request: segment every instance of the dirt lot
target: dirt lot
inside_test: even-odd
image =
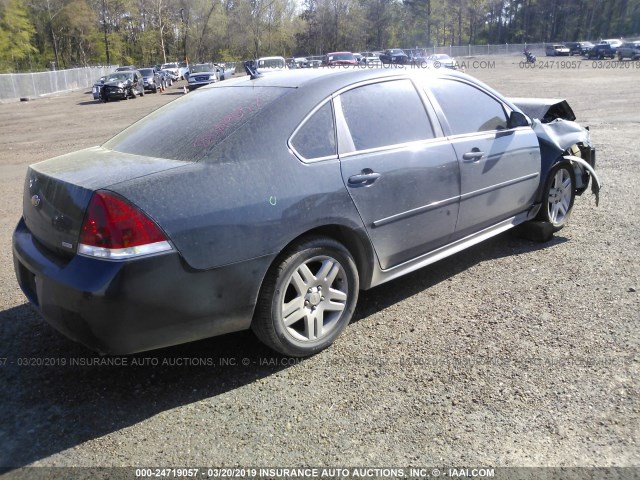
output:
[[[623,69],[608,61],[595,68],[593,62],[524,70],[516,57],[466,59],[468,71],[509,96],[567,97],[582,124],[589,125],[598,151],[598,169],[604,184],[599,208],[589,193],[577,199],[571,223],[548,244],[537,244],[505,234],[401,279],[362,294],[353,323],[331,349],[303,362],[272,355],[247,332],[121,359],[121,366],[93,365],[100,358],[56,333],[29,308],[14,278],[10,245],[12,229],[19,218],[25,169],[28,164],[84,147],[99,144],[138,118],[181,95],[181,84],[167,92],[124,102],[98,104],[85,92],[0,106],[0,290],[0,467],[45,466],[434,466],[640,466],[640,300],[640,236],[638,203],[640,135],[640,63]]]

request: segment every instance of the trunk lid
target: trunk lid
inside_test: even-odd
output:
[[[98,147],[93,147],[32,165],[28,169],[24,188],[23,205],[23,216],[27,226],[35,238],[47,248],[63,256],[70,256],[76,253],[78,239],[86,208],[94,191],[100,189],[107,189],[111,186],[127,180],[191,164],[191,162],[146,157],[122,153]]]

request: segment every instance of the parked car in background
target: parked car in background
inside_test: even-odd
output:
[[[412,65],[421,66],[427,66],[427,59],[429,55],[422,49],[418,49],[416,50],[412,50],[409,55],[409,60]]]
[[[107,76],[104,81],[101,91],[101,101],[106,102],[115,99],[123,99],[136,98],[136,96],[144,96],[144,86],[143,75],[137,70],[126,70],[124,71],[117,71]]]
[[[175,82],[178,81],[179,78],[173,69],[164,69],[160,71],[162,72],[171,79],[171,82]]]
[[[353,66],[358,65],[358,61],[352,52],[330,52],[325,55],[323,61],[323,65],[328,66]]]
[[[634,42],[624,42],[621,46],[617,48],[617,55],[619,60],[621,61],[624,59],[628,58],[632,60],[636,60],[640,59],[640,41],[636,41]]]
[[[282,70],[286,69],[286,62],[283,56],[270,56],[268,57],[261,57],[254,63],[257,69],[261,72],[266,72]]]
[[[455,70],[459,67],[458,66],[457,61],[453,58],[446,54],[434,54],[426,57],[426,66],[434,68],[445,68]]]
[[[599,42],[599,44],[606,44],[610,45],[613,49],[616,49],[622,45],[622,40],[618,39],[604,39]]]
[[[172,86],[172,85],[174,81],[174,77],[172,73],[166,70],[159,70],[158,73],[161,81],[163,81],[165,87]]]
[[[190,71],[188,77],[188,90],[191,91],[197,88],[214,83],[219,80],[216,67],[211,63],[201,63],[199,64],[191,65]]]
[[[122,71],[137,70],[137,67],[136,67],[132,65],[127,65],[129,66],[123,66],[117,67],[115,71],[117,72]]]
[[[585,41],[579,42],[568,42],[564,44],[570,50],[569,55],[571,56],[575,55],[579,55],[586,56],[588,50],[592,48],[594,45],[593,43]]]
[[[368,66],[380,65],[381,63],[379,56],[373,52],[360,52],[363,57],[363,63]]]
[[[96,100],[100,100],[101,98],[101,90],[104,83],[104,80],[109,76],[107,75],[100,77],[100,79],[96,81],[92,87],[92,91],[93,99]]]
[[[170,63],[166,63],[161,65],[161,70],[164,70],[168,72],[172,75],[173,80],[176,81],[180,79],[180,69],[177,63],[176,62],[172,62]]]
[[[570,56],[570,49],[563,44],[555,44],[547,46],[545,51],[547,56]]]
[[[587,52],[587,58],[592,59],[603,59],[607,58],[614,59],[616,55],[616,49],[607,43],[601,43],[596,45]]]
[[[145,91],[150,91],[157,94],[158,89],[162,88],[161,83],[161,77],[159,73],[153,68],[144,68],[139,70],[143,77],[143,83]]]
[[[349,324],[360,292],[417,270],[533,219],[555,232],[566,225],[576,196],[596,183],[595,154],[587,130],[580,126],[567,103],[540,99],[509,100],[473,77],[445,69],[352,69],[287,71],[220,82],[159,108],[102,145],[30,165],[23,188],[23,213],[12,238],[14,271],[25,296],[49,323],[69,337],[105,354],[129,354],[251,328],[266,345],[287,356],[308,356],[328,347]],[[538,116],[533,123],[518,105]]]
[[[291,57],[286,60],[286,64],[289,69],[305,68],[307,67],[308,59],[305,57]]]
[[[410,63],[409,58],[405,52],[401,49],[386,49],[383,53],[379,55],[380,60],[382,64],[406,64]]]

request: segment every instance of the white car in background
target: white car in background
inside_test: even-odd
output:
[[[172,76],[173,80],[177,80],[180,79],[180,69],[178,63],[174,62],[170,62],[172,63],[166,63],[161,65],[161,70],[163,70],[169,72]]]
[[[372,52],[361,52],[360,54],[363,58],[363,63],[368,66],[381,65],[381,62],[379,57],[376,53]]]
[[[284,57],[278,56],[272,56],[268,57],[262,57],[257,60],[257,69],[262,72],[269,71],[275,71],[284,70],[286,67],[286,62]]]

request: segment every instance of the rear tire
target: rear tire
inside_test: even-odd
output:
[[[327,237],[310,237],[295,244],[279,257],[269,271],[263,283],[251,328],[259,339],[269,347],[285,355],[297,357],[310,356],[330,346],[351,320],[357,301],[359,289],[359,280],[356,265],[349,251],[339,242]]]
[[[575,179],[573,170],[570,163],[564,162],[556,165],[551,171],[547,179],[543,193],[541,209],[536,219],[549,223],[552,227],[555,233],[564,227],[568,221],[573,207],[575,196]]]

